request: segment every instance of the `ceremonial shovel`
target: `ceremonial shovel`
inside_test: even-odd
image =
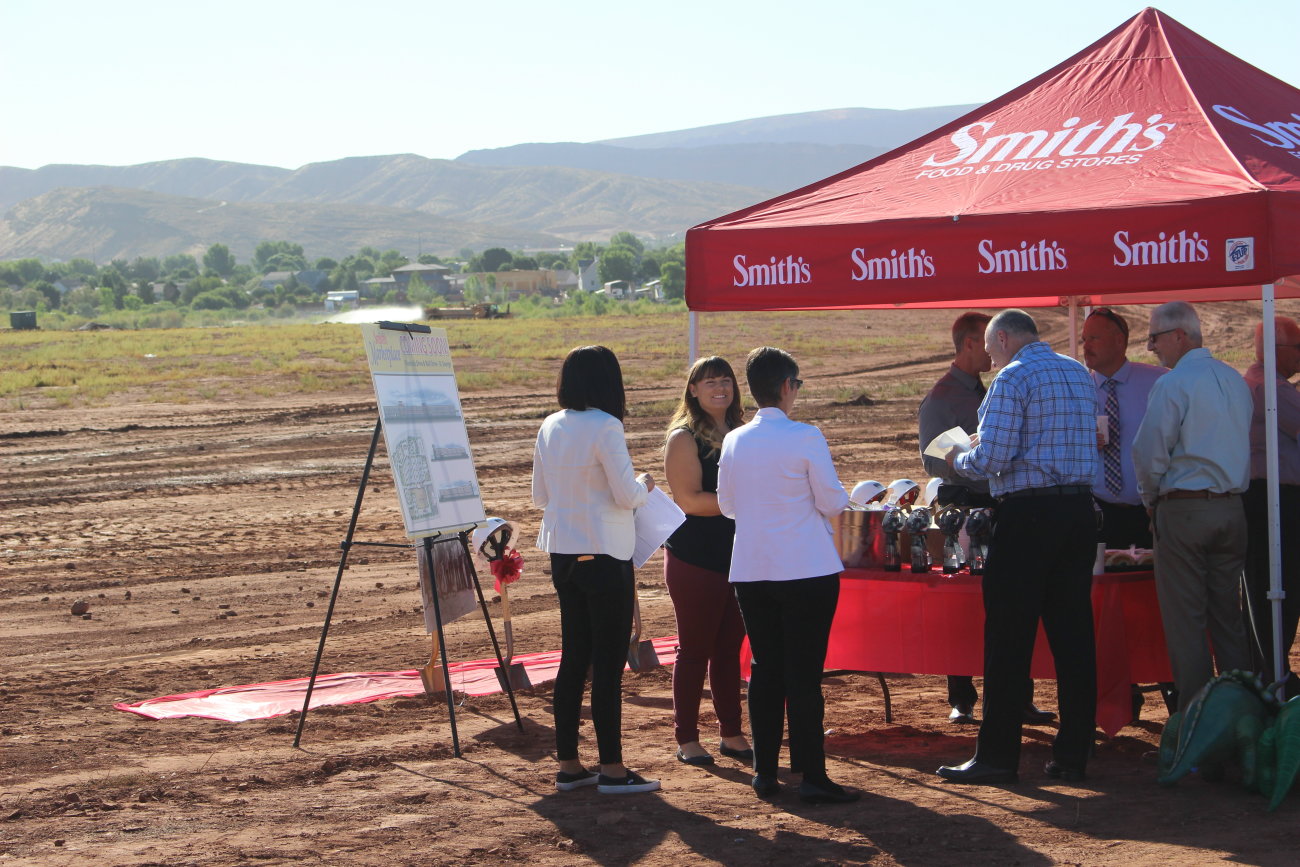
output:
[[[500,587],[501,614],[505,638],[505,652],[500,665],[494,670],[503,692],[510,687],[517,690],[532,686],[528,673],[522,663],[513,663],[513,638],[508,583],[502,583]]]
[[[661,665],[652,641],[648,640],[640,640],[642,632],[642,626],[638,595],[634,586],[634,610],[633,629],[629,643],[628,662],[631,669],[636,672],[651,670]]]
[[[432,643],[430,662],[418,670],[426,693],[432,702],[434,696],[444,695],[448,686],[446,672],[439,660],[439,636],[436,631],[431,635]]]

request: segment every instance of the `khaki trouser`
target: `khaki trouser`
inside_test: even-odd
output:
[[[1168,499],[1159,503],[1155,512],[1155,575],[1162,620],[1175,683],[1179,693],[1179,710],[1183,710],[1207,682],[1214,677],[1216,661],[1219,673],[1234,669],[1250,669],[1251,657],[1242,619],[1239,583],[1247,549],[1247,526],[1240,496],[1216,499]]]

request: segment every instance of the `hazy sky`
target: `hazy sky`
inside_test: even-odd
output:
[[[557,2],[470,0],[348,0],[166,0],[0,0],[0,81],[0,165],[34,168],[53,163],[129,164],[193,156],[288,167],[351,156],[410,152],[450,159],[468,150],[529,142],[584,141],[681,129],[754,117],[844,107],[901,108],[986,102],[1069,57],[1140,11],[1140,3],[1114,0],[1011,2],[1003,0],[805,0],[795,3],[658,0],[651,3],[587,0]],[[1284,80],[1300,87],[1300,3],[1295,0],[1165,0],[1158,8],[1233,53]]]

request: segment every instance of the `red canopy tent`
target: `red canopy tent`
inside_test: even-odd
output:
[[[1028,83],[928,135],[838,175],[694,227],[687,233],[687,302],[692,314],[692,355],[695,311],[1123,304],[1264,298],[1265,321],[1271,321],[1273,296],[1300,297],[1300,203],[1300,91],[1240,60],[1153,8],[1146,9],[1096,43]],[[1273,329],[1265,328],[1265,357],[1269,412],[1275,412]],[[1273,511],[1274,591],[1278,590],[1279,529]],[[1270,466],[1276,468],[1276,430],[1269,425]],[[1272,471],[1269,499],[1276,504],[1276,471]]]
[[[695,227],[687,235],[687,303],[695,311],[930,306],[1056,305],[1062,297],[1076,296],[1083,303],[1138,303],[1168,300],[1170,290],[1189,300],[1259,298],[1259,285],[1300,271],[1300,91],[1226,52],[1150,7],[1093,45],[1048,72],[937,131],[841,174]]]

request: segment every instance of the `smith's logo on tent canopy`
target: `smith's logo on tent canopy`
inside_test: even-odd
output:
[[[866,248],[858,247],[853,249],[851,256],[853,267],[850,277],[855,281],[890,279],[907,279],[933,277],[936,272],[933,255],[928,254],[923,247],[919,252],[913,247],[901,252],[896,249],[891,249],[888,256],[868,257]]]
[[[1261,134],[1252,137],[1271,146],[1287,149],[1292,156],[1300,157],[1300,115],[1291,113],[1292,121],[1274,121],[1261,124],[1253,122],[1245,112],[1232,106],[1222,105],[1213,105],[1214,111],[1222,117],[1240,126],[1256,131]]]
[[[806,264],[802,256],[787,255],[784,259],[779,260],[774,256],[769,257],[769,263],[749,265],[745,254],[738,254],[733,259],[733,264],[736,274],[732,281],[735,287],[758,286],[788,285],[812,282],[812,274],[810,265]]]
[[[1189,236],[1186,230],[1180,230],[1177,234],[1169,235],[1161,231],[1155,240],[1131,240],[1129,232],[1121,230],[1114,234],[1113,241],[1117,251],[1112,260],[1115,265],[1122,267],[1204,262],[1209,260],[1208,241],[1194,231]]]
[[[1170,122],[1158,123],[1164,116],[1159,113],[1150,115],[1143,124],[1129,122],[1134,112],[1114,116],[1109,123],[1099,120],[1080,126],[1081,117],[1070,117],[1063,122],[1059,130],[1035,130],[980,137],[995,127],[994,121],[981,121],[966,125],[952,134],[949,140],[957,151],[947,154],[933,153],[922,163],[926,166],[941,167],[959,164],[968,165],[1009,160],[1025,160],[1052,157],[1092,156],[1104,152],[1111,154],[1148,151],[1160,146],[1177,124]]]
[[[978,269],[981,274],[1051,271],[1068,269],[1068,261],[1065,248],[1056,241],[1041,240],[1035,243],[1021,241],[1017,247],[996,249],[992,240],[985,239],[979,242],[978,251],[981,261]]]

